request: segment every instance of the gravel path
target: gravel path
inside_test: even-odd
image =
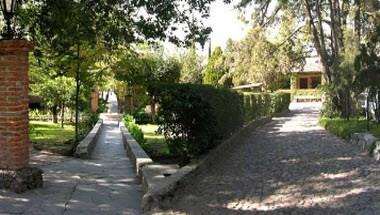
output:
[[[31,165],[36,166],[44,170],[44,184],[43,188],[34,190],[21,194],[15,194],[4,190],[0,190],[0,215],[11,214],[40,215],[64,215],[127,214],[133,215],[142,213],[141,208],[142,188],[139,184],[134,172],[133,167],[126,155],[122,142],[122,137],[116,122],[110,121],[104,121],[104,125],[92,156],[92,160],[83,160],[66,157],[40,152],[34,152],[31,158]],[[116,99],[111,97],[111,102]],[[112,110],[116,110],[113,106]]]
[[[178,190],[173,201],[173,207],[166,210],[163,214],[319,214],[380,214],[380,166],[357,147],[344,142],[318,126],[318,112],[312,108],[302,108],[294,106],[292,111],[288,116],[276,118],[270,123],[252,132],[250,136],[245,142],[237,144],[235,148],[221,155],[217,165],[209,168],[203,172],[198,172],[190,184]]]

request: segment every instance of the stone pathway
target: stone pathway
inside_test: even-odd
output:
[[[9,214],[41,215],[43,214],[58,215],[113,214],[141,214],[141,208],[142,188],[139,184],[134,172],[132,165],[126,155],[122,142],[122,138],[116,122],[110,121],[104,121],[104,127],[98,141],[91,160],[81,160],[72,158],[37,152],[33,153],[31,160],[31,164],[39,167],[44,170],[44,187],[21,194],[15,194],[4,190],[0,190],[0,215]]]
[[[241,143],[237,143],[235,148],[221,155],[216,165],[197,173],[192,180],[191,184],[178,190],[173,201],[173,206],[161,214],[304,214],[366,214],[370,215],[380,214],[380,165],[371,159],[356,146],[351,145],[330,134],[318,126],[318,113],[312,106],[305,108],[294,106],[292,111],[288,116],[276,118],[270,123],[252,132],[249,139]]]

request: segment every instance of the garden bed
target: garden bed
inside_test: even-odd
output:
[[[339,137],[345,139],[349,139],[353,133],[360,133],[367,132],[367,131],[366,126],[366,122],[365,118],[362,118],[347,120],[340,118],[330,118],[324,117],[320,119],[320,125],[326,129],[327,130]],[[370,129],[368,132],[369,133],[373,134],[375,137],[380,138],[380,125],[372,122],[370,122]]]

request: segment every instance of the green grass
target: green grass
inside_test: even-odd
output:
[[[320,124],[329,131],[337,136],[342,138],[345,139],[349,139],[353,133],[363,132],[367,132],[366,127],[366,120],[363,118],[347,120],[340,118],[330,118],[322,117],[320,120]],[[380,138],[380,125],[371,122],[370,124],[370,128],[369,133],[372,133],[375,137]]]
[[[139,126],[142,130],[144,134],[144,137],[146,141],[142,146],[148,153],[153,153],[153,156],[159,156],[168,155],[170,154],[169,149],[165,141],[165,139],[163,135],[157,134],[158,126],[158,125],[151,124],[148,124],[144,125],[139,125]]]
[[[65,125],[63,130],[60,125],[61,124],[55,124],[51,122],[34,121],[30,121],[30,127],[31,125],[30,134],[30,138],[32,142],[41,143],[51,145],[61,145],[70,140],[74,139],[75,133],[75,127],[72,125]]]

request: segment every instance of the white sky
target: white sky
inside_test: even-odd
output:
[[[222,0],[217,0],[211,4],[210,17],[206,20],[204,20],[204,24],[211,27],[213,30],[210,36],[212,44],[212,50],[214,50],[217,46],[221,46],[224,50],[226,43],[226,41],[230,38],[234,40],[239,40],[243,38],[249,29],[250,25],[244,23],[238,18],[239,14],[239,11],[233,8],[233,4],[224,4]],[[177,51],[173,45],[165,43],[166,50],[169,55],[173,54]],[[200,47],[198,48],[202,55],[206,55],[208,52],[208,42],[202,51]]]
[[[234,40],[239,40],[243,38],[249,28],[249,25],[245,24],[238,18],[239,14],[239,11],[233,8],[233,4],[226,5],[220,0],[212,3],[211,8],[210,15],[209,19],[205,21],[205,24],[212,27],[213,31],[210,36],[212,41],[212,47],[214,48],[218,46],[225,47],[226,41],[230,38]]]

